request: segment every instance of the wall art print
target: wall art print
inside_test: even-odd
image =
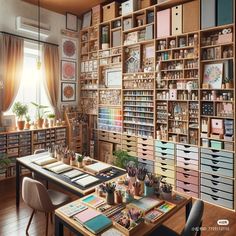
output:
[[[70,83],[62,82],[61,85],[61,101],[64,102],[71,102],[76,101],[76,83]]]
[[[72,61],[62,60],[61,63],[61,70],[62,80],[69,81],[74,81],[75,83],[76,79],[76,62]]]
[[[71,59],[76,60],[77,58],[77,43],[76,39],[68,38],[63,38],[62,41],[62,58],[69,59]]]

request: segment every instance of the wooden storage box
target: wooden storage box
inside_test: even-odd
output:
[[[119,4],[117,2],[113,2],[104,6],[103,7],[103,22],[106,21],[112,20],[113,19],[117,17],[118,16],[119,8]]]
[[[233,39],[233,34],[231,33],[227,33],[229,34],[223,34],[219,35],[218,39],[218,43],[221,44],[223,44],[232,43]]]
[[[154,1],[152,0],[140,0],[140,7],[141,9],[146,8],[152,5],[153,3],[154,5]]]
[[[137,10],[138,10],[138,1],[136,0],[129,0],[123,3],[122,4],[122,15],[126,15],[132,13]]]
[[[92,8],[92,25],[98,25],[101,21],[101,5],[98,5]]]

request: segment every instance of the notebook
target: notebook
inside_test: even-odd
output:
[[[73,170],[72,170],[63,174],[64,176],[70,178],[70,179],[74,178],[83,174],[84,173],[76,169],[75,169]]]
[[[104,200],[100,198],[95,195],[91,195],[87,197],[82,200],[83,203],[88,205],[89,206],[94,207],[92,208],[96,208],[100,206],[106,202]]]
[[[111,165],[99,162],[89,165],[88,165],[84,168],[92,173],[96,173],[95,174],[103,172],[111,168],[112,167]]]
[[[59,208],[59,211],[66,215],[66,216],[70,217],[74,215],[87,209],[88,207],[84,205],[77,203],[71,203],[61,208]]]
[[[133,206],[139,208],[140,210],[146,212],[155,207],[163,202],[162,200],[161,202],[161,200],[148,197],[143,197],[145,198],[142,198],[138,200],[134,200],[128,205]]]
[[[62,173],[69,170],[73,169],[71,166],[63,163],[62,164],[52,168],[50,170],[55,173],[58,174]]]
[[[101,213],[93,209],[89,208],[79,213],[74,216],[74,219],[83,225],[83,224],[89,220],[90,220],[95,217],[101,214]]]
[[[41,158],[34,161],[32,162],[38,165],[42,166],[52,163],[57,162],[57,159],[53,158],[49,156],[45,156]]]
[[[55,162],[44,166],[43,168],[50,170],[52,168],[60,165],[63,163],[60,161],[56,162]]]
[[[94,234],[98,234],[99,233],[105,229],[111,226],[112,225],[112,221],[107,217],[101,214],[95,217],[90,220],[87,221],[83,224],[85,228],[86,228]]]
[[[96,182],[100,180],[99,179],[95,177],[91,176],[87,176],[87,177],[82,178],[74,182],[76,183],[83,187],[87,187],[87,186]]]

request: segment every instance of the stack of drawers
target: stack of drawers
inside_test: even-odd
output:
[[[127,135],[123,135],[122,138],[122,149],[127,152],[130,156],[132,156],[136,157],[137,155],[137,138],[133,136]]]
[[[191,196],[194,197],[198,198],[199,188],[199,151],[197,147],[193,147],[188,145],[177,144],[177,153],[176,182],[176,189],[178,192],[182,192]]]
[[[155,166],[155,173],[156,173],[162,176],[162,180],[174,186],[175,184],[175,145],[172,143],[155,140],[155,161],[156,159]]]
[[[214,204],[223,206],[224,207],[233,209],[234,203],[234,196],[233,192],[234,188],[234,180],[233,182],[234,174],[234,154],[229,152],[215,150],[202,148],[201,151],[201,198],[204,200]]]
[[[154,146],[154,140],[151,138],[147,139],[143,138],[138,138],[138,157],[140,158],[147,159],[153,161],[154,159],[154,149],[153,144]]]
[[[99,131],[99,140],[100,140],[113,143],[116,144],[121,144],[121,134],[117,133],[112,133],[104,131]]]

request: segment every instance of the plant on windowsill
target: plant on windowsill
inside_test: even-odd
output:
[[[30,123],[31,119],[28,113],[27,115],[25,115],[26,122],[25,127],[25,129],[30,129]]]
[[[56,115],[52,113],[49,113],[51,114],[47,114],[49,115],[47,116],[49,120],[49,127],[54,127],[55,125],[55,119]]]
[[[28,106],[23,104],[20,102],[16,102],[13,106],[13,113],[15,114],[18,119],[17,124],[19,130],[23,130],[25,125],[25,120],[23,120],[23,117],[27,114],[28,110]]]
[[[47,108],[49,107],[44,105],[43,105],[35,103],[36,102],[31,102],[32,105],[35,106],[36,110],[37,126],[37,128],[42,128],[44,123],[44,116],[49,112],[44,110]]]

